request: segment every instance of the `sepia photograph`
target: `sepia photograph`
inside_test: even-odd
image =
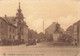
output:
[[[80,0],[0,0],[0,56],[80,56]]]

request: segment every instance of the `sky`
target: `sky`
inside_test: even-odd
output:
[[[80,5],[79,7],[80,3],[80,0],[66,0],[68,1],[64,0],[20,0],[21,4],[21,6],[22,12],[25,18],[26,19],[24,19],[30,29],[32,29],[38,32],[39,34],[39,32],[43,32],[43,19],[44,21],[44,29],[46,29],[50,24],[51,26],[52,22],[58,22],[63,29],[66,30],[69,26],[78,21],[80,17],[79,18],[80,12]],[[4,17],[5,13],[7,16],[16,16],[17,11],[18,7],[19,0],[0,0],[0,16],[3,17]]]

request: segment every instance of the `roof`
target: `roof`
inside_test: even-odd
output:
[[[24,26],[28,27],[25,21],[23,23]]]
[[[13,26],[17,27],[17,23],[15,19],[15,17],[3,17],[4,20],[9,24]]]
[[[45,29],[46,30],[50,29],[51,27],[54,28],[52,26],[56,25],[58,23],[54,22],[50,25],[50,26]]]
[[[80,23],[80,20],[76,22],[72,25],[75,25],[79,23]]]
[[[1,19],[7,23],[1,16],[0,19]]]

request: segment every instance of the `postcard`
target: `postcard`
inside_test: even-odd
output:
[[[80,0],[0,0],[0,56],[80,56]]]

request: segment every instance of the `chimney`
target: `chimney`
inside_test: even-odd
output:
[[[7,19],[7,15],[5,15],[5,19]]]

